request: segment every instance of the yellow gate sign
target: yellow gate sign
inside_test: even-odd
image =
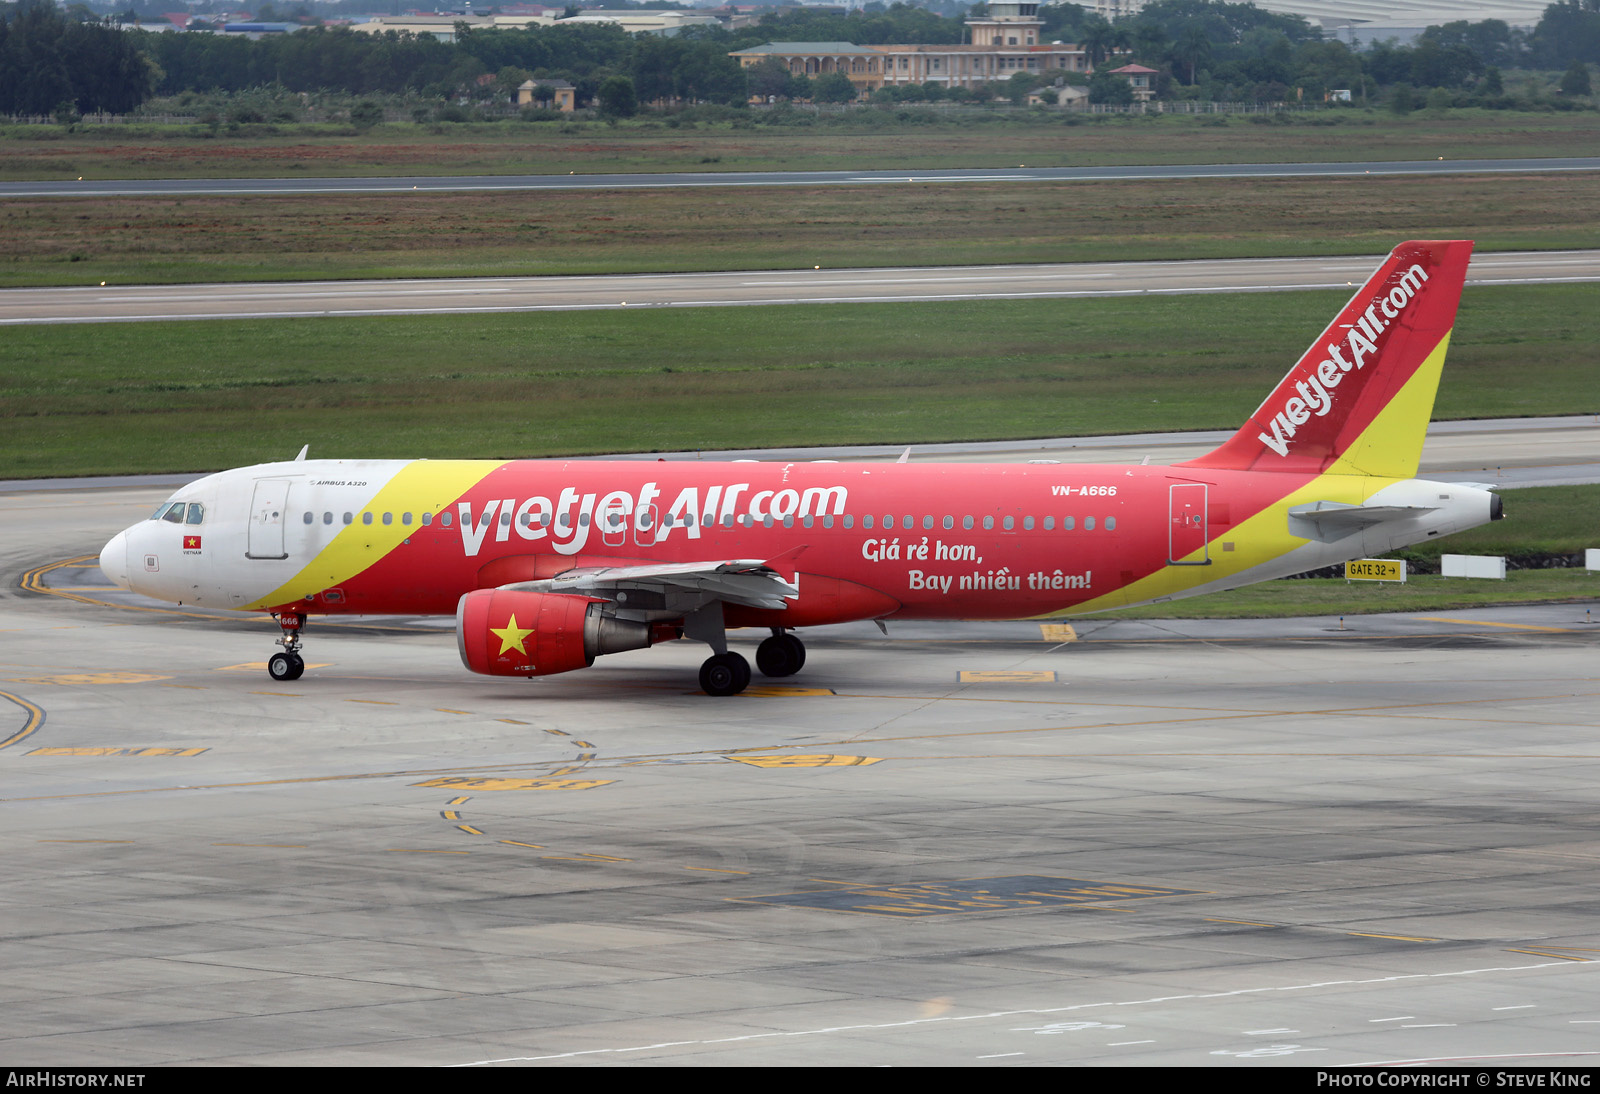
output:
[[[1359,559],[1345,562],[1345,575],[1346,581],[1365,581],[1406,582],[1406,565],[1404,560],[1382,559]]]

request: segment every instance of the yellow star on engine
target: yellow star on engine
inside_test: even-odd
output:
[[[490,632],[501,639],[500,656],[513,649],[527,657],[524,640],[533,633],[533,628],[519,628],[513,612],[504,628],[490,628]]]

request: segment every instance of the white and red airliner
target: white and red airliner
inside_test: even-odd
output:
[[[1423,241],[1398,245],[1233,438],[1205,456],[1173,466],[791,462],[424,461],[296,460],[226,471],[195,481],[104,546],[100,567],[115,584],[168,602],[271,612],[283,631],[268,671],[278,681],[302,675],[301,631],[311,614],[455,614],[461,659],[475,673],[534,677],[587,667],[598,656],[683,637],[708,643],[713,652],[699,672],[708,694],[734,695],[749,685],[750,665],[726,643],[731,628],[765,628],[755,662],[768,677],[793,675],[806,659],[794,629],[859,620],[1036,618],[1083,613],[1227,589],[1383,552],[1500,518],[1500,498],[1481,488],[1414,478],[1471,251],[1467,241]]]

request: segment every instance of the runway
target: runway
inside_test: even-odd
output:
[[[1279,178],[1502,173],[1540,173],[1600,170],[1600,157],[1516,158],[1259,164],[1198,164],[1079,167],[1061,165],[900,171],[687,172],[614,174],[431,176],[303,178],[111,180],[83,179],[0,183],[0,197],[126,197],[172,195],[281,195],[296,194],[569,190],[710,187],[943,184],[965,182],[1042,182],[1171,180],[1203,178]]]
[[[305,282],[157,286],[88,286],[0,290],[0,325],[51,323],[420,314],[476,314],[500,312],[792,304],[1174,295],[1354,288],[1363,283],[1384,256],[1369,256],[1001,266],[752,271],[684,274]],[[1472,256],[1468,285],[1527,285],[1600,281],[1600,250],[1556,252],[1484,252]]]
[[[276,685],[263,672],[273,626],[112,596],[89,558],[112,532],[150,513],[164,486],[0,494],[0,797],[8,873],[0,931],[7,1009],[0,1054],[17,1064],[479,1064],[1355,1065],[1417,1060],[1496,1065],[1582,1065],[1596,1056],[1600,754],[1594,743],[1600,603],[1272,622],[1101,622],[817,628],[803,674],[733,699],[711,700],[693,689],[702,649],[685,642],[604,658],[587,671],[528,683],[473,677],[460,667],[448,624],[312,626],[304,680]]]

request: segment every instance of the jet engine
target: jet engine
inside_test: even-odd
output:
[[[677,628],[616,618],[605,611],[606,602],[588,596],[502,589],[480,589],[464,595],[457,605],[457,643],[463,663],[474,673],[502,676],[528,676],[561,673],[591,665],[596,656],[642,648],[677,636]]]

